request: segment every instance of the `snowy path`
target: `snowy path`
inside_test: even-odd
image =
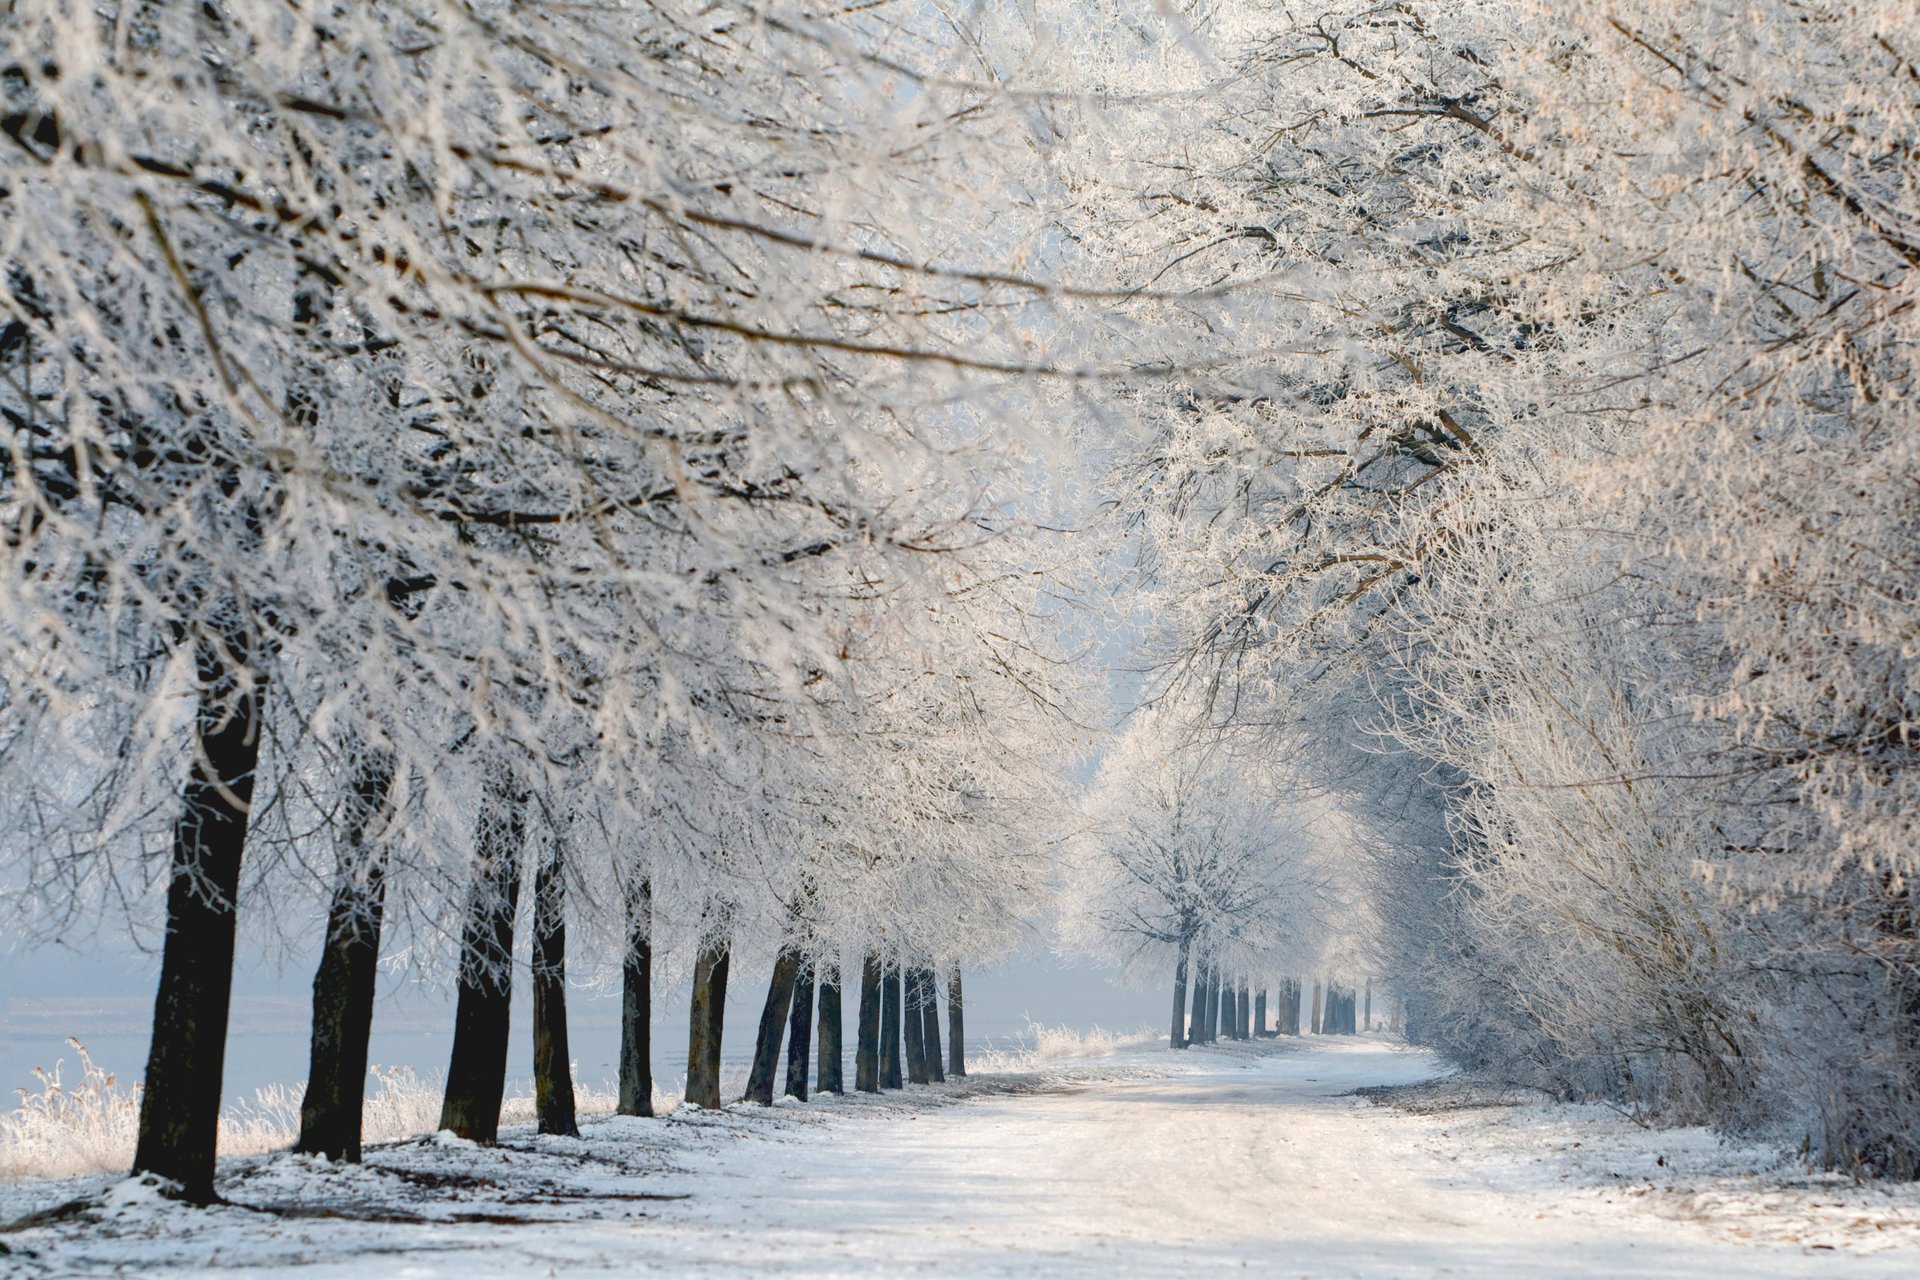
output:
[[[784,1152],[785,1185],[722,1160],[691,1182],[707,1191],[680,1222],[655,1222],[631,1260],[672,1274],[882,1275],[917,1270],[967,1276],[1212,1275],[1232,1267],[1283,1276],[1428,1277],[1915,1275],[1920,1259],[1910,1252],[1867,1258],[1714,1241],[1699,1225],[1635,1213],[1624,1207],[1572,1217],[1554,1211],[1557,1192],[1518,1193],[1499,1178],[1476,1177],[1428,1142],[1440,1122],[1395,1113],[1343,1095],[1362,1085],[1411,1083],[1435,1074],[1429,1057],[1360,1043],[1225,1064],[1219,1069],[1062,1095],[991,1099]],[[731,1235],[713,1238],[715,1220],[733,1224]]]
[[[473,1222],[400,1225],[298,1220],[220,1209],[182,1234],[178,1210],[133,1203],[103,1227],[69,1224],[8,1237],[40,1252],[27,1274],[89,1274],[133,1262],[145,1274],[477,1279],[507,1275],[836,1276],[920,1274],[1037,1277],[1209,1275],[1245,1267],[1249,1274],[1326,1277],[1913,1276],[1920,1260],[1912,1246],[1867,1255],[1737,1243],[1698,1222],[1648,1210],[1625,1181],[1601,1191],[1562,1184],[1556,1154],[1533,1148],[1541,1130],[1509,1135],[1507,1150],[1463,1116],[1413,1116],[1345,1095],[1358,1085],[1410,1083],[1434,1074],[1428,1057],[1366,1042],[1320,1043],[1299,1052],[1143,1055],[1176,1075],[906,1108],[861,1100],[760,1114],[601,1122],[589,1130],[589,1149],[634,1151],[633,1138],[651,1136],[652,1164],[587,1174],[567,1219],[508,1225]],[[315,1173],[283,1157],[229,1184],[234,1199],[295,1204],[394,1173]],[[500,1172],[501,1153],[416,1146],[377,1153],[441,1169]],[[544,1178],[570,1148],[534,1140],[511,1156],[522,1180]],[[489,1206],[562,1205],[549,1183],[504,1184]],[[1654,1167],[1656,1137],[1631,1130],[1635,1149],[1613,1158]],[[632,1202],[632,1194],[687,1194],[686,1200]],[[629,1202],[598,1201],[592,1188],[629,1196]]]

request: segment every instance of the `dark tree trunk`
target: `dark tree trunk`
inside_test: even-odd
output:
[[[696,960],[690,1008],[688,1065],[685,1099],[688,1104],[712,1110],[721,1109],[720,1082],[720,1063],[726,990],[730,960],[730,943],[722,937],[705,941]]]
[[[937,983],[935,970],[923,967],[919,972],[923,1015],[923,1052],[927,1068],[934,1083],[943,1083],[946,1077],[940,1040]]]
[[[1188,1044],[1205,1043],[1205,1016],[1207,980],[1207,964],[1202,960],[1195,963],[1192,984],[1192,996],[1188,1038]]]
[[[928,1067],[924,1032],[925,1014],[920,979],[921,969],[916,966],[907,966],[903,973],[903,1027],[909,1083],[926,1084],[931,1082],[931,1073]]]
[[[642,878],[630,900],[626,954],[623,963],[622,1029],[619,1070],[619,1115],[653,1116],[650,1050],[651,979],[651,881]]]
[[[216,1144],[232,980],[237,891],[258,755],[264,685],[244,683],[239,669],[249,658],[248,636],[238,631],[221,639],[197,641],[195,658],[200,687],[195,722],[197,747],[182,795],[182,811],[174,823],[165,937],[133,1171],[152,1173],[177,1183],[185,1200],[198,1204],[212,1203]]]
[[[1237,1012],[1237,1036],[1243,1040],[1250,1040],[1253,1034],[1252,1015],[1252,1000],[1246,980],[1242,977],[1237,986],[1236,998]]]
[[[778,954],[759,1023],[754,1054],[748,1082],[742,1100],[772,1106],[775,1077],[778,1066],[782,1036],[785,1030],[801,962],[801,954],[793,947],[783,947]]]
[[[483,795],[476,840],[476,864],[463,937],[454,1036],[439,1127],[476,1142],[491,1143],[497,1140],[508,1050],[514,924],[518,909],[524,797],[509,781],[490,781]]]
[[[361,760],[343,818],[342,843],[321,958],[313,983],[309,1073],[301,1107],[301,1128],[294,1150],[338,1161],[359,1162],[370,1035],[383,915],[387,854],[385,841],[369,841],[370,829],[385,816],[394,771],[390,757],[377,751]]]
[[[1238,1019],[1233,980],[1229,978],[1221,983],[1219,1003],[1219,1021],[1225,1035],[1229,1040],[1238,1038]]]
[[[1372,978],[1368,977],[1365,984],[1365,992],[1362,1013],[1362,1030],[1371,1031]]]
[[[1184,939],[1180,946],[1175,973],[1170,1039],[1170,1048],[1181,1049],[1187,1046],[1186,1018],[1189,954],[1190,944]]]
[[[889,959],[883,965],[880,1045],[881,1049],[881,1087],[889,1089],[903,1088],[901,1053],[902,979],[897,961]]]
[[[821,966],[818,985],[818,1039],[816,1077],[816,1091],[822,1094],[839,1094],[844,1093],[842,1031],[843,1001],[838,962],[829,959]]]
[[[1253,1033],[1256,1038],[1265,1038],[1271,1034],[1268,1029],[1268,993],[1265,987],[1258,990],[1254,998],[1253,1013]]]
[[[1218,1035],[1218,1004],[1219,972],[1216,964],[1209,962],[1206,973],[1204,1019],[1205,1030],[1203,1039],[1208,1043],[1216,1043]]]
[[[1312,985],[1312,1004],[1310,1010],[1310,1034],[1318,1035],[1322,1033],[1323,1020],[1322,1005],[1322,983],[1317,978]]]
[[[863,960],[857,1022],[856,1066],[856,1090],[862,1092],[877,1092],[880,1087],[882,1071],[881,1060],[882,995],[883,975],[882,964],[877,954],[868,951]]]
[[[809,1059],[812,1035],[812,1016],[815,988],[813,964],[803,962],[796,978],[788,1024],[787,1045],[788,1051],[785,1093],[802,1101],[807,1100]]]
[[[948,1060],[947,1075],[957,1079],[966,1077],[964,1026],[964,1004],[961,971],[957,964],[949,969],[948,984]]]
[[[551,852],[535,874],[532,951],[533,1059],[538,1130],[545,1135],[578,1136],[576,1101],[572,1078],[566,1006],[565,931],[565,875],[562,849],[557,836]]]

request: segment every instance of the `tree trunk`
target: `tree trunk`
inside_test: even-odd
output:
[[[1322,1009],[1322,984],[1320,980],[1315,979],[1312,990],[1312,1004],[1310,1010],[1311,1025],[1310,1030],[1313,1035],[1320,1035],[1322,1031],[1323,1020]]]
[[[922,970],[916,966],[907,966],[903,972],[903,1029],[909,1082],[917,1084],[931,1083],[931,1073],[928,1067],[924,1032],[925,1014],[920,978]]]
[[[861,972],[861,986],[857,1018],[856,1073],[856,1090],[862,1092],[876,1092],[880,1089],[882,1070],[881,1061],[882,995],[883,973],[881,961],[876,953],[869,952],[864,956]]]
[[[778,953],[759,1024],[751,1070],[742,1100],[772,1106],[775,1075],[778,1067],[781,1042],[790,1010],[802,957],[797,949],[787,945]]]
[[[1272,1034],[1267,1030],[1268,1016],[1268,993],[1266,988],[1262,987],[1257,992],[1254,998],[1253,1013],[1253,1035],[1257,1038],[1264,1038]]]
[[[809,1058],[812,1036],[812,1017],[815,989],[814,966],[809,962],[803,962],[796,977],[788,1025],[787,1047],[788,1051],[785,1093],[802,1101],[807,1100]]]
[[[301,1127],[294,1151],[355,1163],[360,1162],[366,1074],[384,905],[387,849],[384,839],[370,839],[370,829],[386,815],[394,772],[390,756],[377,751],[360,760],[344,817],[342,845],[320,961],[313,982],[309,1072],[301,1106]]]
[[[961,971],[957,964],[950,968],[948,982],[948,1075],[954,1078],[964,1078],[966,1073],[964,1038],[964,1004]]]
[[[840,982],[840,969],[836,960],[827,960],[821,967],[818,986],[818,1033],[816,1079],[816,1092],[823,1094],[839,1094],[844,1093],[842,1032],[843,998]]]
[[[1238,1019],[1237,1024],[1238,1039],[1251,1040],[1253,1035],[1252,1014],[1252,1000],[1246,979],[1242,977],[1238,983],[1236,998]]]
[[[1206,960],[1194,961],[1194,1006],[1187,1020],[1187,1044],[1206,1044]]]
[[[943,1083],[946,1077],[940,1040],[936,971],[930,968],[922,968],[919,972],[923,1014],[923,1051],[928,1071],[934,1083]]]
[[[1170,1038],[1170,1047],[1174,1049],[1185,1048],[1188,1042],[1186,1019],[1187,992],[1190,943],[1183,938],[1180,945],[1175,972]]]
[[[532,967],[533,1062],[538,1132],[545,1134],[578,1137],[576,1101],[572,1078],[566,1007],[565,930],[565,876],[562,847],[556,834],[550,854],[536,870],[534,889]]]
[[[641,879],[630,899],[626,953],[623,962],[622,1025],[619,1070],[618,1114],[634,1116],[653,1116],[650,1050],[651,979],[651,880]]]
[[[520,891],[520,853],[524,839],[523,796],[511,780],[490,779],[483,794],[476,839],[476,863],[463,937],[454,1036],[439,1127],[476,1142],[491,1143],[497,1140],[508,1050],[514,927]]]
[[[898,962],[890,959],[883,963],[880,1038],[881,1087],[888,1089],[899,1089],[903,1087],[901,1064],[901,1047],[902,981]]]
[[[1364,1004],[1362,1014],[1362,1031],[1371,1031],[1372,978],[1368,977],[1365,984]]]
[[[207,639],[195,643],[200,690],[195,719],[196,748],[174,825],[165,935],[133,1171],[153,1173],[178,1184],[185,1199],[196,1204],[212,1203],[216,1142],[231,991],[238,883],[258,758],[264,685],[245,683],[235,665],[249,660],[248,636],[237,630],[217,644]]]
[[[712,1110],[721,1109],[720,1064],[726,990],[730,960],[730,944],[725,938],[713,938],[703,944],[695,964],[689,1022],[689,1050],[685,1100],[690,1105]]]

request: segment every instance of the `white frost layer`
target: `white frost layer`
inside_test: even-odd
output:
[[[867,1276],[927,1273],[967,1276],[1162,1276],[1247,1268],[1249,1273],[1315,1277],[1912,1276],[1920,1262],[1920,1194],[1787,1178],[1770,1154],[1689,1131],[1649,1132],[1602,1108],[1483,1108],[1414,1115],[1346,1095],[1358,1085],[1412,1083],[1435,1072],[1428,1056],[1361,1039],[1176,1053],[1142,1048],[882,1097],[588,1123],[582,1141],[540,1138],[520,1127],[496,1150],[417,1141],[371,1150],[366,1168],[340,1168],[283,1155],[225,1161],[221,1192],[244,1207],[189,1211],[138,1192],[113,1193],[106,1211],[1,1236],[0,1273],[278,1276],[484,1279],[524,1275]],[[98,1178],[0,1188],[0,1213],[9,1217],[103,1188]]]

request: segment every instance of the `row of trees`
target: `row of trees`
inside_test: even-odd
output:
[[[1367,986],[1364,1006],[1355,988],[1340,986],[1330,980],[1313,980],[1310,994],[1300,978],[1283,978],[1274,986],[1273,1015],[1269,1017],[1269,988],[1263,985],[1250,992],[1247,981],[1220,985],[1203,980],[1194,987],[1191,1016],[1185,1014],[1181,988],[1176,979],[1176,1015],[1171,1045],[1175,1048],[1217,1041],[1223,1033],[1227,1038],[1245,1040],[1271,1036],[1353,1034],[1372,1029],[1371,982]]]
[[[159,943],[161,971],[135,1164],[209,1200],[236,930],[320,946],[302,1149],[354,1158],[380,957],[454,975],[458,1003],[442,1124],[484,1141],[498,1126],[514,965],[530,964],[541,1126],[573,1127],[564,992],[582,964],[623,982],[622,1110],[651,1109],[650,993],[666,980],[693,987],[688,1099],[717,1106],[720,1015],[729,967],[761,964],[839,997],[841,955],[881,966],[892,1005],[931,1011],[933,977],[1004,950],[1042,883],[1040,849],[1077,676],[1055,643],[1032,436],[1035,396],[1068,375],[1031,336],[1068,333],[1066,303],[1041,282],[948,256],[947,227],[993,227],[968,247],[997,262],[1027,224],[995,204],[1036,152],[1002,145],[1003,87],[936,13],[882,4],[823,18],[655,0],[556,9],[442,4],[131,3],[96,10],[25,0],[0,13],[0,398],[9,462],[0,473],[0,878],[10,925],[42,939],[131,924]]]
[[[1258,740],[1244,734],[1195,736],[1191,708],[1174,703],[1145,708],[1105,753],[1100,771],[1083,795],[1077,826],[1069,843],[1059,931],[1063,947],[1115,966],[1123,978],[1145,983],[1174,976],[1169,1042],[1174,1048],[1227,1035],[1241,1039],[1268,1025],[1266,986],[1251,989],[1255,976],[1351,955],[1348,939],[1365,924],[1361,887],[1349,873],[1339,845],[1340,817],[1258,756]],[[1278,983],[1277,1022],[1287,1032],[1301,1025],[1303,1007],[1316,1034],[1321,1026],[1321,982],[1305,1005],[1299,980]]]
[[[1863,0],[1674,7],[1638,0],[1446,5],[1403,0],[1293,11],[1225,4],[1195,22],[1196,41],[1110,45],[1078,65],[1113,94],[1151,84],[1189,109],[1080,116],[1100,193],[1071,212],[1076,238],[1119,270],[1160,262],[1158,285],[1187,299],[1126,330],[1145,362],[1188,371],[1173,394],[1143,383],[1111,499],[1143,547],[1167,688],[1185,690],[1200,728],[1254,734],[1303,793],[1337,799],[1352,855],[1370,865],[1374,932],[1416,1038],[1553,1089],[1625,1097],[1652,1114],[1783,1132],[1852,1170],[1920,1174],[1920,915],[1913,910],[1915,797],[1915,325],[1920,208],[1912,146],[1920,20],[1912,6]]]

